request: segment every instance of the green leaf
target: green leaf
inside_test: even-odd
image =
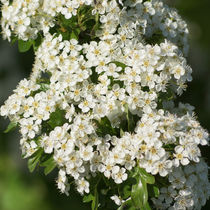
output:
[[[107,134],[113,135],[117,135],[117,130],[116,132],[115,128],[112,127],[111,123],[107,117],[102,117],[100,121],[94,120],[96,123],[98,127],[96,131],[97,135],[101,136],[102,137],[106,135]]]
[[[159,188],[155,185],[148,185],[148,193],[150,197],[156,197],[156,199],[159,195]]]
[[[33,172],[34,171],[36,167],[39,162],[43,152],[43,149],[40,149],[38,150],[32,155],[28,161],[28,167],[30,172]]]
[[[30,49],[34,42],[34,40],[22,41],[24,40],[18,40],[18,48],[20,52],[26,52]]]
[[[95,70],[95,68],[92,68],[92,74],[90,76],[91,81],[96,84],[98,83],[98,79],[99,75],[98,74]]]
[[[145,171],[145,169],[139,168],[138,167],[139,173],[142,179],[144,179],[146,183],[150,184],[154,184],[155,183],[155,179],[154,176],[153,176]]]
[[[74,30],[73,30],[70,35],[70,39],[74,39],[78,40],[78,36],[75,32]]]
[[[90,195],[85,195],[83,198],[83,202],[86,203],[93,201],[94,197],[92,194],[88,194]]]
[[[45,167],[44,172],[45,175],[48,175],[56,166],[56,164],[54,160],[53,155],[40,164],[40,166]]]
[[[113,61],[109,63],[114,63],[116,66],[121,67],[124,71],[125,67],[127,67],[127,65],[125,65],[125,64],[118,61]]]
[[[98,182],[94,187],[94,194],[90,193],[90,194],[84,196],[83,198],[83,202],[86,203],[91,202],[92,200],[91,209],[93,210],[97,210],[98,208],[99,203],[98,192],[98,188],[97,190]]]
[[[99,199],[98,190],[98,186],[102,177],[100,175],[96,175],[98,176],[93,177],[89,180],[90,184],[90,192],[89,194],[84,196],[83,198],[83,202],[91,202],[92,200],[91,209],[93,210],[97,210],[99,205]]]
[[[130,197],[131,193],[131,186],[127,185],[126,184],[123,188],[123,199],[128,199],[126,198]]]
[[[136,208],[137,209],[142,209],[147,202],[148,198],[147,185],[144,179],[143,179],[139,176],[137,176],[136,179],[137,183],[132,186],[131,195],[131,197],[133,204]]]
[[[11,44],[13,45],[18,39],[16,36],[12,35],[11,38]]]
[[[136,184],[132,185],[131,196],[132,201],[134,206],[138,209],[144,210],[149,210],[150,208],[148,201],[148,193],[147,184],[154,184],[155,182],[155,177],[147,173],[144,169],[137,167],[136,167],[134,171],[130,175],[136,179]]]
[[[61,126],[66,122],[68,121],[65,119],[65,111],[58,108],[57,108],[55,112],[51,113],[50,117],[50,121],[49,119],[48,123],[53,129],[58,126]]]
[[[151,210],[151,208],[148,202],[146,202],[146,203],[142,208],[141,210]]]
[[[79,39],[80,29],[78,28],[74,29],[73,29],[70,35],[70,39],[74,39],[78,40]]]
[[[39,33],[38,36],[36,39],[37,40],[34,40],[32,44],[33,44],[33,47],[34,51],[37,51],[42,42],[42,37]]]
[[[7,133],[14,130],[17,126],[18,124],[15,122],[10,122],[8,126],[7,125],[7,129],[3,132],[6,133]]]

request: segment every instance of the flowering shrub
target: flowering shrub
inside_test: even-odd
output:
[[[24,158],[29,158],[28,162],[29,170],[33,171],[37,165],[45,167],[44,171],[46,175],[55,168],[59,168],[57,183],[59,190],[68,195],[70,185],[75,185],[76,189],[83,197],[83,202],[92,202],[92,209],[201,209],[210,195],[210,184],[208,180],[208,167],[201,156],[199,147],[208,144],[209,136],[196,119],[192,105],[179,103],[175,100],[186,88],[186,83],[192,80],[191,74],[192,70],[187,64],[186,56],[188,51],[188,45],[187,41],[188,31],[186,23],[180,17],[175,9],[171,9],[160,0],[51,0],[2,0],[2,18],[1,22],[4,38],[12,42],[18,40],[19,49],[22,53],[33,47],[35,52],[35,60],[30,78],[22,80],[9,98],[1,108],[0,114],[12,120],[6,131],[7,132],[18,126],[22,136],[20,143]]]

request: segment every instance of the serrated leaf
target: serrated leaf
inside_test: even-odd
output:
[[[14,130],[17,126],[18,124],[15,122],[10,122],[8,126],[7,125],[7,129],[3,132],[6,133],[7,133]]]
[[[54,160],[53,156],[50,157],[40,164],[40,166],[45,167],[44,172],[45,175],[48,175],[56,166],[56,162]]]
[[[43,151],[44,150],[40,149],[37,151],[29,158],[28,163],[28,167],[30,172],[33,172],[34,171],[36,167],[39,162],[42,155]]]
[[[50,121],[49,119],[48,123],[53,129],[58,126],[62,126],[67,120],[65,118],[65,111],[58,108],[57,108],[55,112],[51,113],[50,117]]]
[[[18,48],[20,52],[26,52],[30,49],[34,42],[34,40],[22,41],[24,40],[18,40]]]

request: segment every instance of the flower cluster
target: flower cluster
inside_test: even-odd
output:
[[[179,16],[175,10],[168,7],[158,0],[146,1],[127,1],[57,0],[26,0],[15,0],[10,4],[7,0],[2,0],[2,27],[6,38],[10,39],[13,34],[23,40],[36,39],[38,33],[43,33],[42,42],[35,53],[35,62],[29,79],[23,79],[5,103],[0,110],[1,115],[7,117],[14,123],[19,125],[22,137],[20,142],[24,158],[42,154],[50,156],[59,170],[57,184],[60,191],[68,194],[70,182],[74,182],[79,194],[90,193],[91,178],[101,174],[106,180],[112,180],[118,185],[129,179],[130,173],[136,167],[144,169],[146,173],[165,179],[167,188],[162,186],[159,197],[151,199],[156,209],[190,209],[194,208],[199,209],[204,205],[210,194],[207,176],[207,165],[202,161],[199,145],[207,145],[209,138],[208,134],[195,119],[192,106],[180,103],[176,108],[172,100],[186,89],[186,82],[193,80],[191,76],[192,71],[182,53],[186,54],[188,49],[187,38],[188,31],[185,23]],[[61,34],[49,31],[62,19],[58,19],[62,15],[65,20],[70,20],[77,15],[80,23],[79,11],[83,7],[91,10],[91,17],[95,18],[96,23],[93,27],[99,26],[93,35],[94,39],[84,42],[80,36],[65,40]],[[114,194],[111,199],[120,205],[127,201]],[[83,32],[90,32],[84,28]],[[199,189],[195,186],[199,183]]]
[[[208,166],[202,159],[199,163],[195,164],[190,164],[184,167],[175,168],[171,174],[170,172],[169,179],[170,184],[168,187],[164,187],[160,189],[160,195],[158,199],[153,198],[153,201],[157,209],[168,209],[172,210],[177,209],[200,209],[200,205],[205,205],[206,201],[205,199],[209,193],[210,187],[207,174],[208,174]]]
[[[10,4],[8,0],[1,0],[3,5],[2,10],[2,18],[1,22],[4,38],[10,39],[13,34],[22,40],[35,39],[39,32],[47,33],[59,20],[59,15],[63,15],[67,19],[69,19],[77,14],[77,10],[83,5],[90,5],[93,7],[92,14],[99,13],[100,15],[100,21],[103,25],[97,33],[101,40],[102,39],[112,38],[113,34],[118,30],[118,37],[123,44],[125,40],[138,37],[138,39],[149,39],[154,35],[162,38],[162,39],[166,38],[179,46],[186,55],[188,51],[188,44],[187,40],[188,30],[186,24],[177,13],[176,10],[170,8],[164,4],[159,0],[155,0],[143,2],[143,0],[135,1],[126,0],[124,3],[119,3],[122,1],[113,0],[109,1],[103,0],[43,0],[15,0]],[[119,8],[123,5],[123,9]]]

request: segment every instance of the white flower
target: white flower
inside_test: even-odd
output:
[[[188,154],[188,158],[193,161],[195,162],[199,162],[199,156],[201,156],[200,149],[196,146],[198,145],[194,145],[195,144],[191,145],[186,145],[186,150]]]
[[[80,106],[78,106],[82,111],[83,112],[85,113],[89,111],[91,109],[89,108],[94,108],[95,105],[94,100],[92,96],[93,95],[89,95],[87,96],[86,96],[83,102],[78,105]]]
[[[182,67],[184,66],[178,65],[174,66],[172,69],[172,73],[173,73],[175,78],[177,79],[181,79],[179,78],[185,74],[185,69]]]
[[[155,175],[155,174],[159,173],[161,175],[159,176],[165,177],[170,171],[171,173],[172,165],[172,161],[170,160],[166,160],[166,158],[161,158],[161,160],[156,161],[154,164],[154,166],[151,172],[151,173]]]
[[[40,141],[41,141],[41,147],[43,147],[46,154],[47,153],[52,153],[53,152],[54,144],[54,140],[51,138],[45,135],[45,136],[42,137]]]
[[[189,164],[188,154],[186,150],[181,146],[177,146],[175,147],[175,151],[176,153],[174,155],[175,159],[174,160],[174,164],[177,168],[178,167],[180,163],[180,161],[182,165],[186,165]]]
[[[57,180],[57,184],[58,188],[62,193],[66,193],[66,195],[69,195],[68,190],[69,192],[70,186],[68,183],[66,175],[65,170],[61,169],[59,171],[59,175]]]
[[[126,169],[124,168],[119,168],[119,166],[114,166],[112,170],[112,178],[114,179],[115,183],[119,184],[126,180],[128,175],[124,172],[126,172]]]
[[[85,161],[88,161],[93,157],[94,153],[93,152],[93,148],[92,147],[88,145],[89,146],[83,147],[81,147],[80,150],[80,154],[81,158]]]
[[[123,202],[123,201],[119,196],[115,195],[114,195],[110,197],[112,201],[113,200],[114,201],[116,205],[120,206]]]
[[[20,120],[20,124],[21,130],[20,130],[23,136],[27,136],[32,139],[34,138],[36,134],[38,134],[39,129],[38,125],[34,124],[34,119],[32,116],[31,118],[27,118],[29,119],[24,118]]]
[[[89,193],[89,182],[84,179],[85,178],[81,178],[77,180],[76,179],[77,190],[79,193],[83,195],[85,193],[83,192],[88,193]]]

